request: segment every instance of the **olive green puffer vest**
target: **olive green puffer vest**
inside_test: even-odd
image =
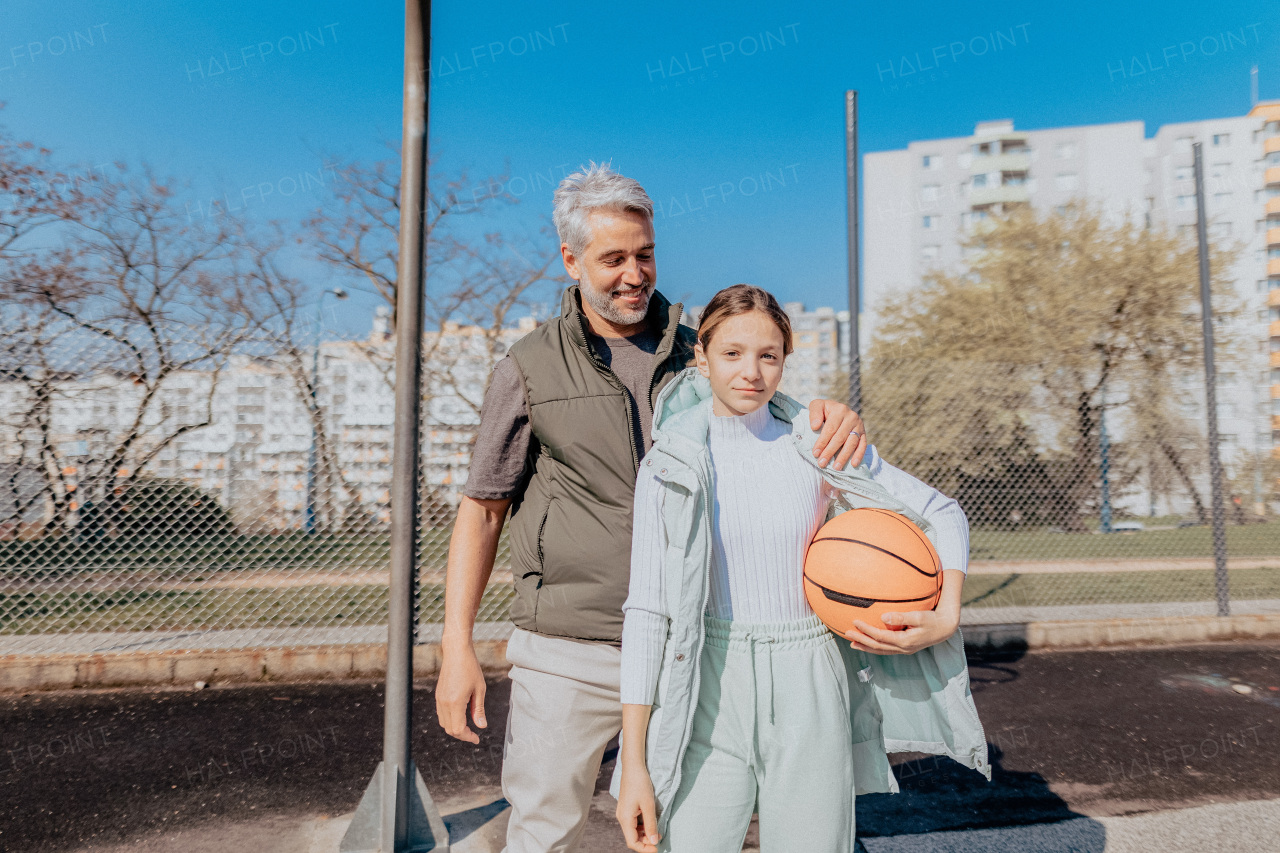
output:
[[[623,620],[622,607],[628,591],[634,490],[639,462],[644,454],[641,436],[633,434],[628,391],[588,345],[586,320],[581,311],[577,285],[564,291],[561,314],[518,341],[509,351],[522,377],[535,442],[531,442],[531,479],[513,506],[509,528],[516,599],[510,610],[516,626],[542,634],[608,642],[620,642]],[[678,323],[683,309],[655,292],[650,302],[649,321],[663,335],[655,354],[649,401],[692,359],[695,331]]]

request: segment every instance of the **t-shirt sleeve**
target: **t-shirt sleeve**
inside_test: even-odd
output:
[[[481,420],[474,446],[464,495],[481,501],[514,498],[524,486],[525,472],[532,435],[527,404],[518,368],[513,359],[508,356],[500,360],[494,368],[482,405]]]

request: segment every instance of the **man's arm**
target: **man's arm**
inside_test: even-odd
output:
[[[834,400],[821,399],[812,401],[809,407],[812,431],[822,430],[814,444],[813,453],[820,461],[821,467],[825,467],[835,456],[835,468],[839,470],[850,464],[856,467],[861,462],[868,444],[862,419],[846,405]]]
[[[437,713],[441,725],[448,734],[456,738],[478,744],[480,738],[467,724],[468,709],[477,728],[487,728],[484,710],[485,680],[473,646],[473,630],[479,607],[494,564],[500,534],[511,503],[511,499],[481,500],[464,496],[461,500],[450,543],[446,576],[445,617],[442,640],[442,663],[436,690]]]

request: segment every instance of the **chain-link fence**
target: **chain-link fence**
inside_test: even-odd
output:
[[[43,329],[58,358],[34,359],[0,377],[0,568],[0,654],[46,654],[360,643],[385,641],[392,423],[392,349],[383,318],[368,338],[218,353],[199,350],[195,337],[179,343],[187,356],[180,368],[143,375],[79,345],[69,329]],[[871,437],[886,459],[958,498],[972,525],[970,576],[965,587],[967,623],[1214,613],[1214,588],[1202,388],[1194,379],[1138,392],[1118,380],[1105,389],[1094,375],[1069,394],[1020,369],[984,362],[875,354],[864,362],[865,415]],[[489,369],[527,326],[498,332],[457,325],[437,334],[424,388],[418,642],[439,638],[448,543]],[[1269,452],[1253,453],[1240,442],[1225,447],[1229,563],[1233,612],[1280,611],[1280,525],[1266,511],[1274,473]],[[503,637],[512,590],[507,551],[503,546],[479,615],[478,637]],[[797,362],[793,384],[816,384],[800,370],[830,371],[841,360],[836,351]],[[1223,387],[1223,399],[1242,399],[1238,388]]]
[[[864,361],[865,414],[872,437],[885,458],[958,499],[971,525],[969,576],[964,587],[965,622],[1017,622],[1041,620],[1209,615],[1216,612],[1211,492],[1205,422],[1203,376],[1192,370],[1164,382],[1141,385],[1130,375],[1067,371],[965,358],[920,357],[899,347],[878,346],[879,357]],[[1226,473],[1223,484],[1231,606],[1234,613],[1280,612],[1280,526],[1268,510],[1277,472],[1270,453],[1269,387],[1251,388],[1230,373],[1219,395],[1224,437],[1220,450]],[[1245,403],[1261,397],[1266,408]]]

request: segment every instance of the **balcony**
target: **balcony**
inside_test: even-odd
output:
[[[1270,199],[1266,202],[1265,211],[1268,214],[1275,214],[1280,213],[1280,197]]]
[[[1280,368],[1280,351],[1270,352],[1270,367],[1276,368]]]
[[[970,190],[969,203],[972,208],[976,208],[986,205],[1001,203],[1029,202],[1029,191],[1025,184],[978,188]]]
[[[1267,168],[1264,173],[1264,177],[1266,185],[1280,185],[1280,166],[1273,166]]]
[[[976,174],[999,171],[1027,171],[1030,167],[1030,157],[1026,151],[1015,151],[1007,153],[984,155],[977,155],[973,157],[969,170],[971,174]]]
[[[1280,227],[1276,227],[1274,228],[1268,228],[1266,232],[1266,241],[1269,246],[1280,244]]]
[[[1280,415],[1272,415],[1272,430],[1280,430]]]
[[[1280,136],[1274,136],[1264,141],[1264,153],[1271,153],[1280,151]]]
[[[1267,272],[1268,276],[1280,276],[1280,258],[1269,258],[1267,264]]]
[[[1269,307],[1280,307],[1280,288],[1269,290],[1267,302]]]

